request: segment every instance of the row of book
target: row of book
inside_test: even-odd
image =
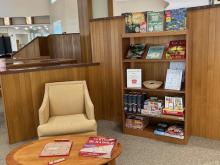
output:
[[[144,93],[141,93],[131,92],[127,94],[124,94],[124,111],[127,113],[137,114],[141,114],[141,111],[143,107],[143,103],[147,97],[148,96]]]
[[[159,31],[165,31],[163,30],[169,31],[173,31],[186,29],[187,10],[184,8],[180,8],[182,9],[177,9],[164,11],[156,12],[152,11],[133,13],[129,13],[121,14],[125,16],[126,28],[126,32],[129,33],[134,33],[145,32],[150,31],[148,32]]]
[[[171,97],[165,96],[165,99],[160,99],[156,97],[151,97],[147,99],[145,98],[147,98],[145,93],[141,94],[142,93],[131,93],[127,94],[124,94],[124,110],[126,114],[133,114],[152,115],[170,115],[184,117],[184,102],[182,97]]]
[[[158,60],[163,58],[164,55],[165,57],[165,59],[173,60],[178,59],[185,59],[186,57],[186,40],[173,40],[172,42],[171,40],[168,47],[164,45],[149,46],[145,44],[131,44],[129,47],[129,49],[126,58],[129,59],[136,59],[145,58],[145,55],[147,51],[146,59],[148,59],[153,60],[158,59]]]
[[[183,125],[177,124],[160,123],[158,123],[154,131],[154,134],[157,135],[162,136],[166,136],[179,139],[184,139],[184,129]]]

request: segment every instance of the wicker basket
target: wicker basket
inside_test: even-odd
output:
[[[143,84],[146,88],[151,89],[157,89],[161,87],[163,83],[164,82],[159,81],[151,80],[149,81],[147,81],[143,82]]]

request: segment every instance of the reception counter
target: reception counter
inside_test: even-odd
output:
[[[0,77],[1,79],[2,95],[4,107],[5,117],[7,125],[8,135],[10,144],[29,139],[37,137],[37,128],[39,123],[38,116],[38,110],[41,105],[43,99],[45,83],[58,82],[65,81],[86,80],[92,100],[95,106],[95,113],[97,119],[101,118],[101,90],[101,85],[96,76],[100,72],[99,63],[75,63],[72,61],[68,63],[66,62],[59,64],[54,65],[34,66],[24,66],[16,68],[15,66],[10,66],[6,63],[6,67],[1,67]]]

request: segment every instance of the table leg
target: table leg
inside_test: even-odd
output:
[[[106,165],[116,165],[116,160],[115,159],[111,161]]]

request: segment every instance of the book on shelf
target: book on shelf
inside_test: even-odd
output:
[[[169,46],[166,52],[166,59],[170,60],[185,59],[186,59],[186,40],[173,40],[175,41],[170,41]]]
[[[163,136],[172,137],[170,138],[184,139],[184,129],[182,125],[176,125],[178,124],[170,125],[167,123],[158,123],[154,131],[155,136],[156,135]]]
[[[125,29],[126,33],[135,33],[146,32],[147,30],[147,16],[146,12],[138,12],[134,13],[125,13],[121,15],[125,16]]]
[[[127,88],[142,88],[142,69],[127,69]]]
[[[183,75],[183,70],[169,69],[168,68],[167,72],[165,84],[165,89],[170,90],[181,90],[182,81]]]
[[[146,59],[152,60],[156,60],[154,59],[158,60],[162,59],[165,49],[165,46],[151,46],[148,51]]]
[[[127,58],[130,59],[139,59],[143,57],[141,56],[143,56],[145,52],[146,46],[145,44],[131,44],[129,47],[128,53],[127,54]]]
[[[168,31],[172,31],[185,30],[186,28],[187,13],[187,9],[183,8],[179,9],[177,9],[169,10],[165,11],[165,30]]]
[[[113,138],[94,137],[93,137],[89,137],[88,141],[86,143],[80,151],[79,155],[85,157],[90,157],[107,158],[111,158],[112,156],[112,152],[115,145],[116,147],[117,141],[117,140]]]
[[[164,29],[164,11],[158,12],[149,11],[148,13],[147,11],[147,19],[148,31],[151,32],[155,32],[153,31],[157,32],[165,30]]]
[[[59,142],[54,142],[46,144],[43,149],[41,153],[40,152],[40,157],[46,157],[67,156],[71,153],[70,152],[72,146],[72,142],[68,141],[63,142],[61,141]]]
[[[165,108],[163,110],[163,114],[166,115],[170,115],[179,116],[183,117],[184,115],[184,111],[183,98],[181,97],[170,97],[166,96],[165,99]]]
[[[132,115],[128,115],[126,119],[125,124],[126,128],[136,129],[140,130],[144,130],[144,128],[146,128],[149,123],[149,119],[148,117],[138,116]]]

